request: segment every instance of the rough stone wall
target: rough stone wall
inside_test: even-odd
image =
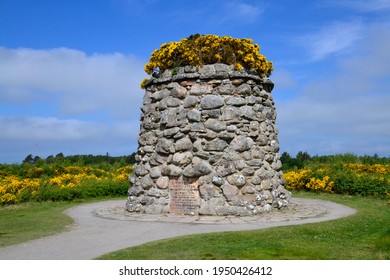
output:
[[[132,186],[129,190],[127,209],[132,212],[214,215],[252,215],[287,206],[291,194],[285,190],[285,181],[282,174],[277,131],[275,124],[276,114],[271,93],[274,84],[268,77],[261,78],[250,71],[234,71],[232,67],[224,64],[214,64],[197,67],[188,66],[166,71],[157,78],[152,78],[147,85],[142,108],[137,162],[134,166],[134,171],[129,180]]]

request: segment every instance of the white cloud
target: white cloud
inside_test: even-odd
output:
[[[311,61],[317,61],[322,60],[331,55],[349,50],[361,38],[361,33],[363,29],[363,24],[359,21],[355,21],[351,22],[336,22],[329,24],[310,34],[307,34],[296,38],[296,42],[302,47],[307,50],[309,59]]]
[[[329,5],[334,6],[338,6],[350,8],[361,12],[368,12],[385,11],[390,10],[390,1],[388,0],[369,0],[371,1],[363,0],[341,0],[331,1],[327,0],[324,4],[324,5],[329,6]]]
[[[101,138],[122,137],[133,138],[138,136],[138,131],[139,120],[125,121],[116,121],[109,123],[104,123],[96,121],[82,121],[74,119],[60,119],[53,117],[49,117],[45,118],[41,117],[32,116],[30,117],[0,117],[0,131],[2,131],[1,139],[18,140],[29,140],[33,141],[48,140],[63,141],[78,140],[87,141],[93,138]]]
[[[95,123],[90,123],[72,119],[61,120],[54,117],[50,117],[46,118],[33,116],[31,117],[0,117],[0,130],[3,132],[1,139],[18,140],[29,140],[33,141],[46,140],[64,141],[85,139],[101,136],[105,129],[104,130]]]
[[[278,116],[278,124],[280,128],[281,143],[284,150],[296,152],[302,150],[314,151],[320,153],[329,153],[352,152],[363,154],[372,154],[377,153],[383,156],[390,155],[390,100],[390,82],[388,78],[390,74],[390,55],[388,51],[390,42],[390,31],[382,26],[367,26],[361,33],[364,39],[359,46],[359,54],[340,60],[338,64],[333,66],[331,71],[303,86],[303,90],[293,99],[287,100],[281,100],[277,102]]]
[[[140,102],[142,93],[139,87],[139,83],[145,75],[143,71],[143,63],[135,58],[118,53],[112,54],[99,54],[87,55],[83,52],[77,50],[62,48],[47,50],[21,49],[12,49],[0,48],[0,100],[18,102],[28,101],[39,98],[48,99],[56,97],[61,101],[56,105],[62,113],[69,116],[87,114],[92,112],[103,111],[113,115],[123,117],[128,116],[132,105]]]
[[[43,157],[61,152],[67,155],[78,154],[104,154],[108,152],[113,155],[125,155],[136,151],[139,124],[139,120],[123,121],[115,121],[110,123],[106,123],[95,121],[83,121],[72,119],[67,119],[63,120],[53,117],[44,118],[32,116],[33,117],[0,117],[0,131],[2,131],[0,138],[0,149],[1,153],[0,162],[7,162],[20,161],[27,155],[31,153]]]
[[[260,18],[264,11],[264,4],[253,3],[253,1],[249,4],[239,0],[216,0],[212,1],[200,1],[192,3],[189,9],[185,4],[172,9],[169,13],[158,15],[161,16],[163,21],[172,22],[176,25],[185,25],[189,28],[194,30],[193,33],[200,33],[204,34],[213,33],[211,30],[215,30],[214,33],[219,33],[226,27],[229,29],[233,26],[238,26],[252,24]],[[203,32],[200,30],[207,30]],[[194,29],[193,26],[197,27]]]
[[[275,84],[275,86],[279,89],[285,89],[292,88],[296,86],[296,82],[292,74],[286,70],[284,69],[276,69],[272,74],[272,80]]]
[[[136,150],[140,108],[143,96],[143,92],[138,85],[146,75],[143,70],[143,62],[133,57],[117,53],[111,54],[98,54],[88,55],[81,51],[63,48],[49,50],[17,49],[0,48],[0,99],[2,111],[0,115],[0,162],[22,160],[26,154],[35,153],[41,156],[45,154],[56,154],[61,151],[67,154],[104,153],[128,154]]]
[[[240,23],[250,23],[258,19],[263,12],[263,8],[256,5],[243,3],[244,2],[233,1],[228,2],[224,2],[222,12],[219,16],[220,16],[220,22],[233,21]]]

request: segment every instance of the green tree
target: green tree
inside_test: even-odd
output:
[[[311,156],[306,152],[299,151],[296,156],[296,159],[303,163],[304,163],[310,160],[311,158]]]
[[[35,164],[43,160],[38,156],[35,156],[33,159],[33,163]]]
[[[51,155],[47,157],[45,161],[47,161],[45,162],[49,164],[54,163],[54,157],[55,156]]]
[[[27,163],[32,164],[34,163],[34,159],[32,154],[30,154],[27,156],[26,157],[23,161],[23,163]]]

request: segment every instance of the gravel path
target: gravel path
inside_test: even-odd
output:
[[[354,214],[355,210],[346,206],[323,200],[293,198],[288,209],[273,212],[251,217],[227,217],[156,215],[148,215],[132,214],[125,211],[125,200],[115,200],[86,204],[68,209],[65,213],[74,219],[75,223],[70,230],[51,236],[12,246],[0,248],[0,259],[17,259],[26,260],[30,259],[41,260],[68,259],[72,260],[93,259],[106,253],[155,240],[178,236],[200,233],[230,231],[250,230],[281,226],[320,222],[339,218]]]

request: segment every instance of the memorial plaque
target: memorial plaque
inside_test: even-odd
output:
[[[192,183],[185,183],[181,180],[172,180],[172,178],[169,182],[170,202],[170,213],[182,215],[183,214],[198,214],[199,208],[199,194],[198,185],[197,181]]]

